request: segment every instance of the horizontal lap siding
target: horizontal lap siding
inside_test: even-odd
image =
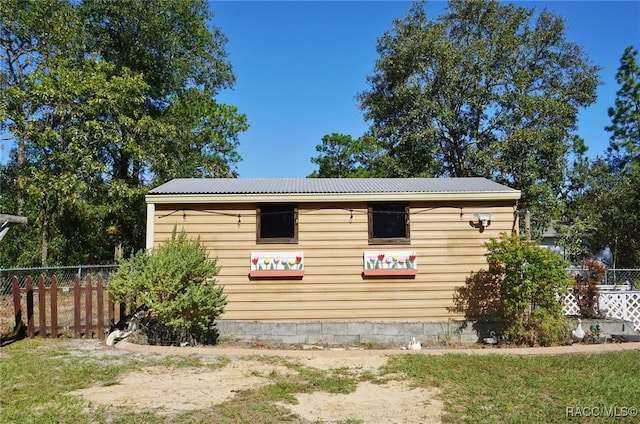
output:
[[[513,229],[513,206],[507,202],[500,205],[477,202],[462,204],[412,203],[410,218],[411,245],[368,245],[367,204],[355,203],[342,205],[298,204],[298,244],[256,244],[256,228],[255,205],[190,205],[183,211],[179,206],[155,205],[155,245],[169,239],[175,224],[178,231],[183,229],[189,234],[198,235],[213,257],[218,257],[222,268],[217,280],[224,285],[229,300],[223,319],[271,320],[439,320],[457,316],[449,311],[455,288],[463,285],[470,273],[486,267],[484,242]],[[252,280],[248,278],[251,251],[304,251],[305,276],[300,280]],[[362,279],[364,250],[413,250],[417,251],[419,272],[415,279]],[[483,233],[469,225],[474,213],[493,213],[491,224]]]

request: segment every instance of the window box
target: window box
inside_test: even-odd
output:
[[[281,270],[277,271],[275,270],[273,271],[250,271],[249,277],[253,279],[255,278],[257,279],[261,278],[268,279],[272,278],[275,279],[302,279],[304,275],[304,270],[288,270],[290,271]]]
[[[384,277],[415,278],[418,272],[418,259],[415,251],[364,251],[363,277],[368,278]]]
[[[304,259],[303,252],[251,252],[249,278],[297,279],[303,278],[304,273]]]
[[[385,278],[387,277],[392,278],[396,277],[409,278],[413,278],[417,275],[418,271],[417,269],[370,269],[368,270],[364,270],[362,274],[364,278]]]

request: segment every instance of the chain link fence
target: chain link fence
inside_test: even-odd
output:
[[[82,285],[88,275],[95,276],[101,274],[103,278],[103,285],[108,285],[109,276],[117,270],[120,265],[114,264],[112,265],[93,265],[71,266],[45,267],[0,269],[0,293],[3,295],[11,295],[11,281],[13,276],[17,277],[20,287],[25,289],[27,276],[31,276],[35,288],[38,284],[38,278],[42,275],[48,280],[54,274],[56,277],[58,287],[73,287],[75,276],[79,275]]]
[[[608,269],[604,277],[603,285],[624,287],[630,290],[640,290],[640,269]]]

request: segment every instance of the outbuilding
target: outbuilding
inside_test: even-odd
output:
[[[463,286],[470,273],[486,267],[485,242],[500,235],[517,231],[517,205],[521,192],[484,178],[310,179],[275,178],[271,179],[174,179],[147,193],[147,247],[152,248],[169,239],[174,228],[199,238],[221,267],[218,278],[229,300],[219,326],[221,336],[289,343],[381,343],[405,340],[409,335],[423,339],[435,337],[433,329],[463,318],[450,311],[456,286]]]

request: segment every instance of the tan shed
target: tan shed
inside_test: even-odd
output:
[[[222,322],[245,322],[280,323],[263,331],[269,333],[301,331],[284,323],[304,323],[310,332],[323,328],[323,323],[348,323],[435,322],[458,318],[447,309],[453,305],[454,288],[464,285],[470,273],[486,267],[484,242],[517,230],[517,204],[521,192],[483,178],[319,179],[284,179],[174,179],[147,193],[147,247],[151,248],[167,240],[174,228],[200,238],[222,267],[218,278],[228,296],[228,302]],[[329,338],[297,337],[291,334],[277,341],[323,342]]]

